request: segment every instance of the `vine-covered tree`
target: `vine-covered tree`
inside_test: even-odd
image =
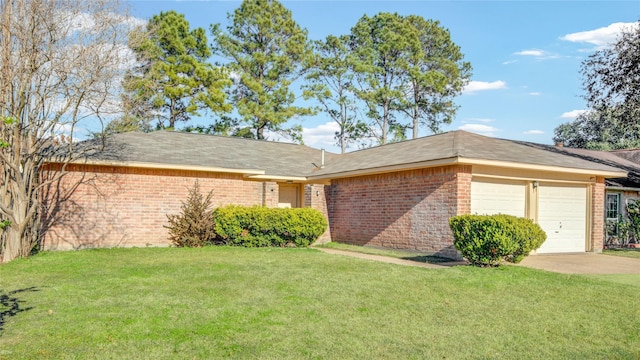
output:
[[[293,82],[303,76],[312,58],[312,48],[307,38],[307,31],[301,28],[293,19],[290,11],[276,0],[244,0],[234,12],[228,16],[230,23],[224,32],[218,23],[210,28],[214,38],[213,47],[215,54],[227,59],[226,66],[234,77],[234,83],[229,97],[238,117],[223,119],[225,127],[234,127],[233,134],[246,136],[251,135],[257,139],[265,139],[265,130],[285,135],[301,141],[301,126],[285,127],[286,122],[294,117],[314,114],[312,107],[296,106],[297,95],[292,88]]]
[[[342,153],[345,153],[350,143],[356,142],[370,135],[369,129],[366,123],[361,120],[358,111],[357,102],[352,85],[355,76],[350,62],[349,36],[338,37],[331,35],[324,41],[315,42],[316,59],[313,67],[306,79],[305,96],[317,99],[322,109],[339,126],[339,130],[334,134]]]
[[[230,112],[230,105],[225,102],[225,93],[224,88],[230,85],[229,75],[220,67],[215,67],[208,62],[211,52],[204,28],[198,28],[191,30],[188,22],[183,15],[173,11],[167,11],[154,16],[148,23],[145,29],[140,29],[131,34],[129,44],[136,54],[138,65],[128,73],[123,84],[127,92],[125,101],[132,105],[128,118],[120,121],[125,124],[141,124],[158,118],[158,128],[174,128],[177,122],[189,120],[190,116],[197,116],[202,111],[210,110],[215,113]]]
[[[563,143],[568,146],[598,149],[616,149],[640,146],[640,21],[624,31],[612,46],[596,51],[582,62],[581,69],[583,80],[584,97],[590,110],[571,122],[559,125],[554,132],[554,141]]]
[[[82,121],[104,121],[113,114],[120,83],[113,80],[121,77],[126,62],[126,39],[131,23],[116,0],[77,1],[73,0],[5,0],[0,2],[2,34],[0,65],[0,165],[2,170],[0,189],[0,263],[29,255],[38,242],[42,190],[63,175],[66,164],[79,156],[74,141]],[[63,165],[60,172],[48,172],[46,177],[39,171],[42,164],[49,159],[56,144],[60,157],[55,160]]]

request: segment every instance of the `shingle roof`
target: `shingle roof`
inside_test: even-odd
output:
[[[146,133],[136,132],[119,134],[106,138],[105,149],[88,153],[87,159],[91,161],[158,164],[163,166],[217,168],[253,171],[264,171],[265,175],[288,177],[312,177],[318,179],[338,178],[349,172],[376,172],[382,169],[397,166],[422,166],[426,163],[440,161],[445,162],[479,160],[498,161],[520,166],[528,164],[573,169],[592,170],[596,172],[620,172],[619,165],[591,161],[584,157],[577,157],[563,151],[558,151],[552,146],[488,137],[459,130],[342,154],[325,153],[325,168],[316,168],[314,164],[321,165],[321,150],[301,145],[238,138],[167,131]],[[90,140],[81,145],[89,148],[96,145],[99,140]]]
[[[561,147],[557,147],[546,145],[538,145],[550,151],[568,155],[584,159],[590,161],[616,167],[628,172],[627,178],[614,178],[606,179],[606,185],[616,187],[640,188],[640,164],[638,156],[640,151],[636,150],[601,151],[582,149]]]
[[[402,142],[394,143],[349,153],[336,157],[324,168],[315,172],[313,176],[328,176],[344,172],[362,170],[371,170],[413,163],[418,164],[426,162],[456,158],[509,162],[513,163],[537,165],[610,172],[620,170],[614,167],[597,163],[555,152],[532,143],[488,137],[459,130]]]
[[[320,164],[321,158],[321,150],[301,145],[267,141],[261,141],[248,139],[168,131],[158,131],[149,133],[135,132],[117,134],[106,138],[106,144],[103,151],[94,151],[86,157],[90,160],[101,161],[151,163],[180,166],[191,166],[245,170],[264,170],[266,175],[283,176],[306,176],[314,167],[313,163]],[[326,160],[331,159],[336,154],[326,153]],[[99,140],[93,140],[84,145],[89,147]]]

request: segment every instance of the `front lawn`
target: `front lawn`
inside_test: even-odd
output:
[[[640,357],[640,308],[637,287],[578,276],[557,274],[519,267],[479,268],[464,266],[436,270],[401,266],[326,254],[313,249],[251,249],[222,247],[194,249],[159,248],[99,250],[46,253],[0,266],[0,314],[0,359],[205,359],[220,358],[307,359],[437,358],[442,359],[554,359],[631,359]]]

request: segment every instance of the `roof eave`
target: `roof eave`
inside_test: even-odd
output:
[[[77,165],[110,166],[132,168],[157,169],[166,170],[172,170],[195,171],[206,172],[227,173],[242,174],[246,176],[261,175],[265,174],[265,170],[251,169],[243,169],[231,168],[215,167],[180,164],[166,164],[145,162],[127,161],[119,161],[97,160],[84,159],[67,162],[62,162],[52,161],[48,163],[65,163]]]
[[[606,186],[606,189],[609,190],[627,191],[631,191],[640,192],[640,187],[631,187],[613,186]]]
[[[294,182],[298,183],[303,182],[307,182],[308,178],[299,176],[289,176],[273,175],[263,174],[255,175],[245,174],[245,178],[253,180],[257,180],[280,181]]]
[[[562,172],[574,174],[589,175],[601,176],[605,178],[614,178],[627,177],[627,172],[621,170],[615,171],[577,168],[548,165],[512,162],[495,160],[491,160],[471,158],[461,158],[458,160],[462,164],[491,166],[512,168],[521,169],[554,172]]]
[[[458,157],[450,157],[441,159],[418,162],[386,166],[363,169],[352,170],[348,171],[329,173],[318,175],[307,176],[309,181],[320,180],[325,180],[337,178],[357,177],[357,176],[377,174],[401,171],[440,166],[452,165],[458,163]]]
[[[307,178],[311,181],[316,180],[322,180],[351,177],[417,169],[422,168],[459,164],[470,165],[480,165],[530,170],[534,170],[552,172],[561,172],[575,174],[601,176],[605,178],[618,178],[627,176],[627,172],[577,168],[534,164],[472,158],[468,158],[456,156],[447,158],[419,162],[356,170],[323,174],[321,175],[312,175]]]

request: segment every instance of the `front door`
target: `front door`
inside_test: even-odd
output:
[[[297,184],[279,184],[279,196],[278,207],[283,208],[295,208],[300,207],[300,186]]]

